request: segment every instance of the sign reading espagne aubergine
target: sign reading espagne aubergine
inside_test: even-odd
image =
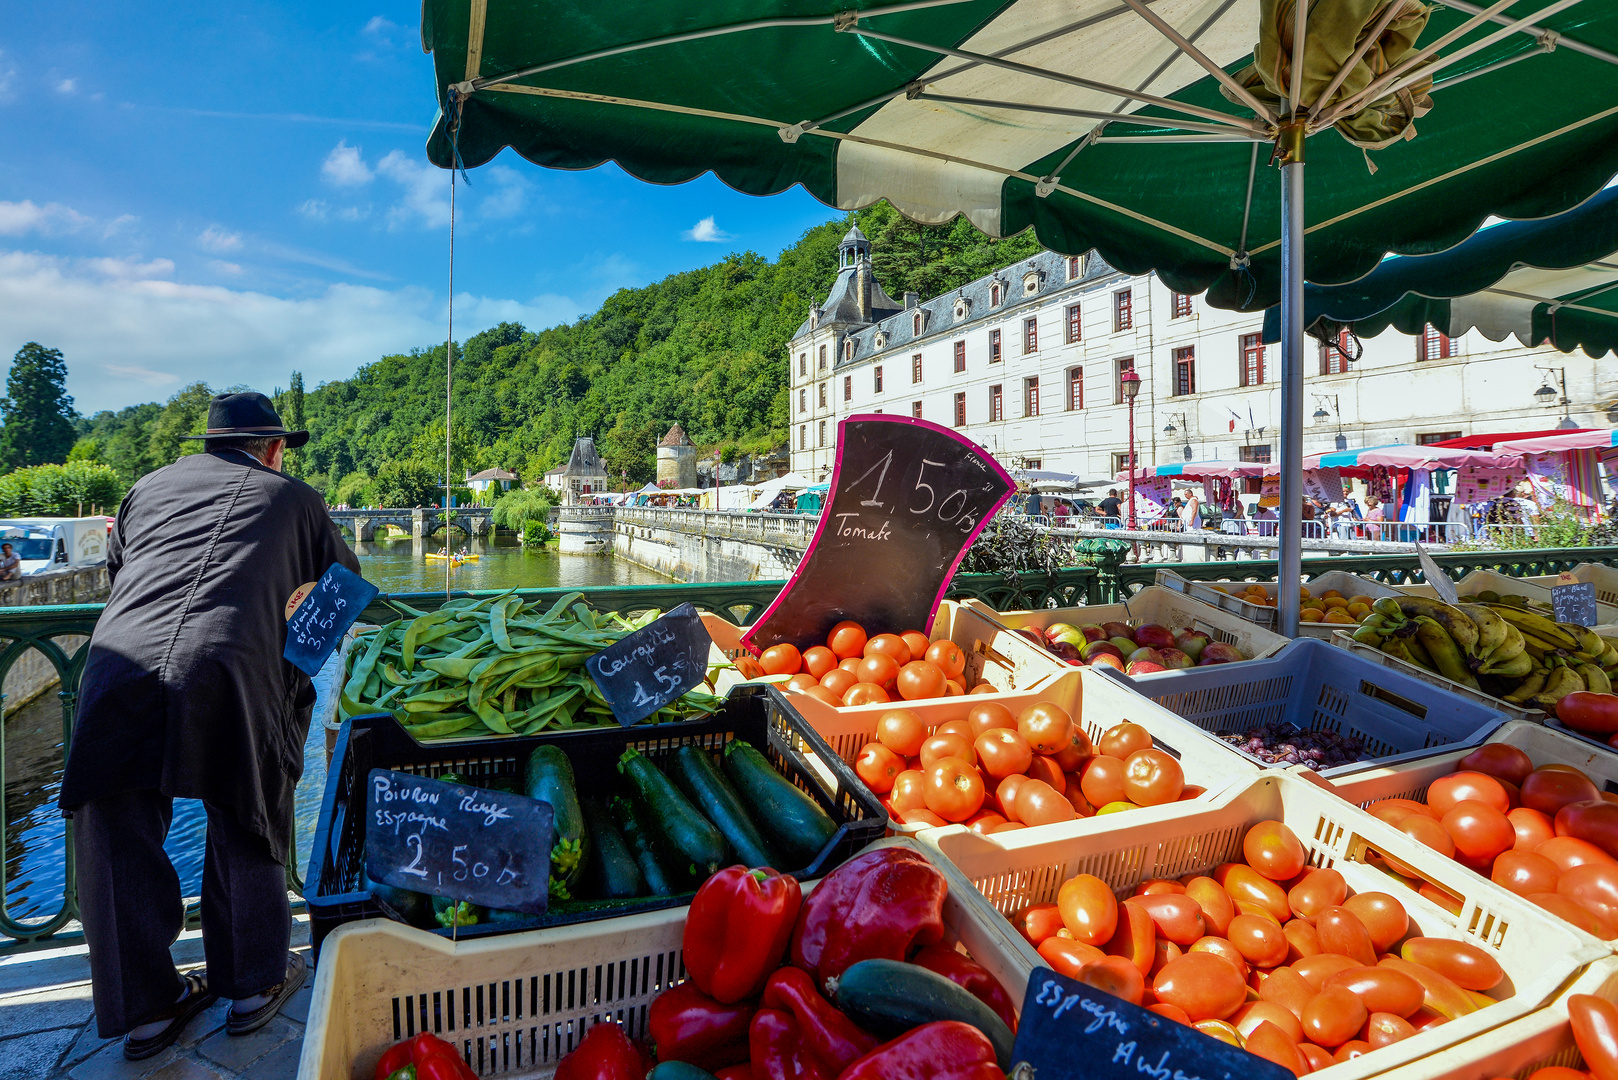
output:
[[[949,429],[919,419],[860,413],[839,423],[836,461],[825,506],[815,536],[789,582],[743,640],[759,650],[785,641],[803,647],[823,642],[830,628],[843,619],[858,622],[872,632],[916,629],[927,632],[946,587],[974,538],[1015,489],[1010,477],[988,452]]]

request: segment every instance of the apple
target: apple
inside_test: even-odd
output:
[[[1038,645],[1044,646],[1046,642],[1044,635],[1036,628],[1024,627],[1016,630],[1015,632]]]
[[[1133,644],[1133,630],[1126,622],[1110,621],[1102,624],[1103,635],[1108,638],[1124,638],[1130,640]]]
[[[1203,650],[1211,640],[1209,636],[1199,631],[1187,629],[1181,632],[1175,637],[1174,644],[1176,648],[1187,656],[1194,662],[1198,660]]]
[[[1050,646],[1061,644],[1077,648],[1083,645],[1087,640],[1084,635],[1075,628],[1068,626],[1066,631],[1058,634],[1048,634],[1047,639]]]
[[[1058,658],[1073,666],[1083,666],[1083,661],[1080,651],[1074,644],[1063,641],[1049,643],[1047,647],[1050,652]]]
[[[1174,633],[1166,627],[1159,624],[1148,624],[1142,625],[1134,630],[1133,639],[1138,645],[1156,648],[1165,648],[1174,647]]]
[[[1104,640],[1108,636],[1100,625],[1094,624],[1086,624],[1079,627],[1078,628],[1087,640],[1092,641]]]
[[[1088,664],[1092,667],[1109,666],[1121,672],[1125,669],[1125,665],[1122,659],[1110,652],[1097,654]]]
[[[1065,635],[1078,633],[1077,628],[1068,623],[1058,622],[1044,628],[1044,633],[1047,640],[1066,640]]]
[[[1162,664],[1169,669],[1184,669],[1192,667],[1195,663],[1189,655],[1177,648],[1169,648],[1167,649],[1159,650]]]
[[[1162,655],[1157,649],[1147,646],[1142,646],[1125,655],[1125,659],[1132,664],[1138,662],[1149,662],[1162,666]]]
[[[1129,663],[1125,669],[1125,674],[1131,676],[1151,674],[1167,670],[1164,666],[1149,660],[1136,660]]]
[[[1203,666],[1242,661],[1248,659],[1234,646],[1226,643],[1214,641],[1206,645],[1202,651],[1198,666]]]
[[[1094,663],[1099,656],[1111,656],[1120,661],[1119,667],[1122,668],[1123,653],[1112,643],[1108,641],[1096,641],[1088,643],[1082,647],[1081,655],[1086,662]]]
[[[1126,657],[1136,649],[1139,648],[1130,636],[1116,636],[1108,639],[1119,651],[1121,656]]]

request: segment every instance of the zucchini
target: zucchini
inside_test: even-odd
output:
[[[679,1061],[664,1061],[655,1066],[647,1076],[647,1080],[715,1080],[714,1075],[694,1065]]]
[[[555,745],[540,745],[529,755],[524,770],[523,790],[528,797],[550,804],[553,810],[555,841],[551,853],[550,896],[560,899],[572,899],[571,891],[581,879],[588,855],[589,836],[579,803],[573,768],[565,753]]]
[[[748,816],[740,797],[715,765],[707,752],[688,743],[675,750],[668,763],[667,771],[678,787],[722,834],[740,861],[750,868],[776,867],[780,858],[764,839]]]
[[[587,890],[594,898],[625,898],[645,895],[647,891],[645,880],[633,854],[604,807],[596,799],[585,799],[581,805],[591,839],[589,866],[586,879]]]
[[[728,862],[731,853],[722,833],[697,810],[662,772],[648,759],[631,747],[625,750],[617,766],[626,777],[649,811],[654,833],[663,841],[665,850],[684,865],[690,864],[689,874],[702,881]]]
[[[817,857],[838,831],[838,824],[810,797],[775,770],[758,750],[743,740],[734,739],[724,748],[723,771],[742,796],[755,810],[762,827],[785,854],[790,865],[776,869],[794,870],[806,867]]]
[[[979,1029],[993,1043],[1001,1070],[1009,1069],[1014,1039],[1011,1030],[989,1006],[950,979],[913,963],[884,959],[868,959],[855,964],[828,982],[834,1004],[858,1025],[882,1039],[892,1039],[916,1027],[938,1021],[961,1021]]]
[[[634,857],[650,894],[658,896],[670,896],[682,891],[683,886],[668,869],[653,840],[645,810],[634,797],[618,796],[611,801],[611,811],[622,832],[626,845]]]

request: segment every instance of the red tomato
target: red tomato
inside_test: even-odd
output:
[[[1369,1045],[1373,1050],[1413,1036],[1417,1033],[1413,1026],[1404,1018],[1388,1012],[1373,1011],[1368,1018],[1363,1034]]]
[[[1373,966],[1377,963],[1376,951],[1372,944],[1369,931],[1356,915],[1345,907],[1326,908],[1317,915],[1315,924],[1322,954],[1335,954],[1351,958],[1366,966]]]
[[[1036,946],[1049,938],[1054,937],[1063,926],[1058,905],[1047,903],[1031,906],[1013,921],[1020,933],[1029,941]]]
[[[934,734],[923,742],[919,755],[923,767],[929,767],[944,758],[958,758],[976,767],[976,754],[971,743],[958,733]]]
[[[1219,883],[1210,877],[1198,876],[1186,882],[1186,894],[1198,902],[1202,910],[1205,922],[1210,933],[1219,937],[1224,937],[1231,921],[1236,913],[1234,904],[1229,895]]]
[[[879,742],[871,742],[863,747],[855,763],[856,774],[876,794],[886,794],[892,790],[895,780],[904,770],[904,759]]]
[[[1534,893],[1556,892],[1560,876],[1559,868],[1548,858],[1530,851],[1515,849],[1503,853],[1496,858],[1491,871],[1491,880],[1520,896],[1527,896]]]
[[[812,687],[816,687],[820,685],[817,677],[807,672],[801,672],[790,677],[785,684],[786,688],[795,692],[805,692]]]
[[[1534,768],[1529,756],[1518,748],[1505,743],[1486,743],[1470,753],[1458,763],[1460,768],[1486,774],[1520,787],[1523,780]]]
[[[1535,848],[1535,852],[1548,858],[1564,873],[1575,866],[1591,862],[1618,867],[1618,860],[1589,842],[1571,836],[1557,836],[1543,842]]]
[[[999,826],[1007,823],[1007,819],[1001,815],[989,809],[980,809],[978,813],[972,816],[966,823],[969,830],[985,835],[992,833]]]
[[[1119,918],[1119,905],[1110,887],[1094,875],[1080,874],[1066,880],[1059,889],[1057,902],[1063,924],[1077,941],[1094,946],[1103,946],[1115,935]]]
[[[1053,757],[1062,770],[1070,773],[1079,769],[1085,761],[1097,752],[1086,732],[1076,723],[1074,723],[1072,739],[1068,746],[1057,752]]]
[[[862,657],[867,638],[865,630],[857,623],[850,621],[844,621],[836,624],[828,634],[826,645],[840,660]]]
[[[945,757],[938,760],[926,770],[924,791],[927,803],[927,809],[949,822],[963,822],[972,817],[983,806],[985,791],[981,777],[976,767],[970,761],[953,757]]]
[[[822,684],[807,688],[804,693],[809,696],[813,697],[834,708],[842,706],[842,698]]]
[[[1107,755],[1097,755],[1087,760],[1081,773],[1080,786],[1084,797],[1090,804],[1099,808],[1114,802],[1127,801],[1124,785],[1124,763],[1117,758]]]
[[[1034,754],[1025,770],[1026,774],[1032,779],[1040,780],[1048,784],[1059,793],[1065,794],[1067,783],[1066,776],[1056,764],[1054,758],[1046,755]]]
[[[1593,863],[1574,867],[1560,875],[1555,891],[1594,911],[1604,914],[1618,913],[1618,868]]]
[[[1375,967],[1357,967],[1338,972],[1328,977],[1324,987],[1343,986],[1357,995],[1370,1013],[1388,1013],[1407,1018],[1422,1006],[1425,996],[1424,986],[1409,974],[1389,968]]]
[[[1184,775],[1179,762],[1167,752],[1154,748],[1134,751],[1125,761],[1123,781],[1126,798],[1140,806],[1154,806],[1176,801],[1183,787]]]
[[[1245,981],[1249,976],[1251,971],[1250,966],[1240,950],[1227,937],[1205,936],[1194,943],[1187,951],[1196,952],[1206,952],[1220,957],[1230,963]]]
[[[1290,963],[1308,956],[1319,954],[1321,951],[1317,932],[1313,924],[1301,919],[1292,919],[1282,927],[1282,931],[1289,945],[1286,962]]]
[[[947,681],[942,671],[934,665],[925,661],[912,661],[901,668],[895,685],[900,696],[907,700],[915,700],[940,697],[945,696],[946,685]]]
[[[859,665],[862,661],[862,657],[853,657],[840,660],[838,668],[852,674],[857,674]]]
[[[972,731],[970,724],[963,720],[955,720],[942,723],[933,729],[933,734],[957,734],[971,744],[976,738],[976,733]]]
[[[1145,985],[1143,973],[1130,961],[1120,956],[1106,956],[1086,964],[1075,978],[1079,981],[1138,1006],[1142,1003]]]
[[[1455,853],[1455,844],[1450,834],[1439,821],[1413,814],[1399,822],[1395,827],[1408,836],[1452,859]]]
[[[891,807],[897,811],[904,811],[925,808],[925,774],[919,770],[908,769],[899,773],[895,778],[889,795]]]
[[[1348,898],[1341,906],[1356,916],[1365,927],[1376,952],[1382,953],[1406,935],[1409,925],[1408,914],[1399,900],[1390,894],[1378,892],[1366,892]]]
[[[1072,939],[1052,936],[1036,945],[1036,952],[1057,972],[1075,980],[1085,965],[1106,958],[1106,954],[1096,947]]]
[[[1555,832],[1560,836],[1569,836],[1589,842],[1609,854],[1618,857],[1618,805],[1599,799],[1591,801],[1568,804],[1558,811],[1554,820]]]
[[[1332,1059],[1334,1063],[1341,1063],[1352,1060],[1371,1051],[1369,1043],[1364,1040],[1355,1039],[1344,1043],[1336,1049]]]
[[[1405,941],[1400,950],[1401,958],[1442,975],[1465,989],[1480,991],[1486,991],[1499,984],[1505,977],[1504,971],[1492,955],[1483,949],[1464,942],[1441,938],[1413,937]]]
[[[941,639],[931,643],[927,648],[922,658],[934,664],[944,671],[949,678],[959,680],[962,676],[966,663],[966,656],[960,646],[948,639]]]
[[[1237,915],[1231,922],[1227,937],[1247,961],[1255,967],[1272,968],[1283,964],[1287,957],[1289,949],[1288,941],[1281,927],[1269,920],[1250,915]]]
[[[1591,1073],[1569,1067],[1555,1066],[1548,1066],[1538,1069],[1529,1075],[1528,1080],[1591,1080]]]
[[[1186,894],[1186,886],[1178,880],[1170,879],[1150,879],[1137,884],[1133,895],[1138,896],[1156,895],[1165,893]]]
[[[1515,835],[1514,847],[1520,850],[1533,851],[1541,843],[1555,836],[1554,826],[1551,818],[1542,812],[1525,807],[1518,807],[1508,812],[1507,817],[1513,824]]]
[[[898,755],[906,758],[918,755],[922,744],[927,737],[926,728],[916,713],[906,709],[894,709],[886,712],[878,719],[876,727],[876,739]]]
[[[1302,1040],[1302,1030],[1297,1016],[1285,1007],[1269,1001],[1260,1000],[1247,1002],[1229,1019],[1245,1037],[1262,1022],[1268,1022],[1275,1025],[1296,1042]]]
[[[917,826],[940,827],[950,823],[924,807],[900,812],[899,819],[902,824]]]
[[[1070,745],[1072,741],[1073,725],[1070,715],[1053,703],[1042,701],[1035,703],[1022,711],[1018,718],[1018,731],[1036,753],[1054,754]]]
[[[872,683],[862,682],[855,682],[844,695],[843,702],[844,706],[852,707],[871,704],[886,703],[891,700],[883,687]]]
[[[1522,805],[1554,817],[1565,804],[1600,799],[1600,793],[1594,784],[1582,773],[1561,769],[1539,768],[1529,775],[1522,784]]]
[[[901,667],[912,659],[911,655],[902,638],[895,634],[883,633],[869,638],[862,651],[863,657],[868,658],[877,654],[885,655],[894,661],[897,666]]]
[[[1245,1001],[1247,988],[1242,978],[1226,960],[1206,952],[1189,952],[1164,967],[1154,979],[1153,988],[1159,1001],[1173,1005],[1184,1011],[1192,1020],[1223,1019],[1234,1014]]]
[[[1318,869],[1308,873],[1288,893],[1288,903],[1293,914],[1300,918],[1312,918],[1320,911],[1328,907],[1342,905],[1347,894],[1346,882],[1338,871],[1331,869]]]
[[[1344,986],[1331,986],[1322,990],[1306,1004],[1300,1021],[1306,1038],[1323,1047],[1337,1047],[1356,1036],[1368,1019],[1369,1013],[1358,996]]]
[[[1101,753],[1124,759],[1136,751],[1150,748],[1154,745],[1152,737],[1145,727],[1128,721],[1124,721],[1105,731],[1102,736],[1099,747]]]
[[[836,668],[839,658],[828,648],[824,646],[813,646],[803,652],[802,657],[804,671],[812,675],[817,679],[823,678],[826,673]]]
[[[1406,817],[1413,813],[1437,820],[1438,816],[1427,804],[1408,799],[1392,798],[1376,801],[1365,807],[1367,811],[1377,818],[1395,826]]]
[[[1618,1007],[1608,1000],[1588,994],[1576,994],[1567,999],[1568,1016],[1576,1045],[1589,1071],[1599,1080],[1618,1080]]]
[[[1200,905],[1184,893],[1154,893],[1129,898],[1125,904],[1140,904],[1151,918],[1159,941],[1167,941],[1179,946],[1189,947],[1204,936],[1205,926]]]
[[[1440,818],[1459,802],[1473,800],[1487,802],[1504,814],[1510,807],[1509,798],[1497,779],[1484,773],[1471,771],[1460,771],[1433,781],[1429,786],[1426,803]]]
[[[919,660],[923,658],[931,643],[924,633],[914,630],[902,632],[899,636],[906,646],[912,660]]]
[[[1554,893],[1528,894],[1525,899],[1594,936],[1605,940],[1618,937],[1618,924],[1604,915],[1594,912],[1562,895]]]
[[[1176,1006],[1161,1002],[1147,1006],[1148,1010],[1168,1018],[1180,1024],[1190,1026],[1190,1018],[1185,1012]]]
[[[1015,807],[1016,795],[1019,788],[1028,778],[1020,773],[1004,777],[995,788],[994,797],[1002,813],[1006,815],[1009,820],[1016,821],[1021,820],[1016,816]]]
[[[802,658],[797,647],[788,643],[784,643],[767,648],[760,657],[760,665],[766,675],[796,675],[802,668]]]
[[[873,653],[860,660],[855,672],[861,682],[870,683],[880,686],[892,694],[899,672],[899,666],[893,658],[883,653]]]
[[[1216,867],[1213,876],[1224,888],[1236,904],[1248,903],[1267,913],[1278,925],[1292,916],[1286,893],[1276,883],[1245,864],[1227,863]]]
[[[1291,966],[1310,986],[1317,993],[1324,988],[1326,979],[1341,972],[1365,966],[1355,959],[1339,954],[1323,952],[1314,956],[1301,959]]]
[[[1279,821],[1269,820],[1257,823],[1248,829],[1243,842],[1243,856],[1252,868],[1273,881],[1285,880],[1297,876],[1306,866],[1306,854],[1302,845],[1289,827]]]
[[[1260,1022],[1249,1031],[1242,1045],[1247,1052],[1270,1061],[1300,1076],[1311,1070],[1298,1045],[1298,1040],[1293,1039],[1275,1023],[1265,1020]]]
[[[1329,1067],[1336,1063],[1331,1051],[1308,1042],[1304,1042],[1299,1045],[1300,1050],[1312,1073]],[[1345,1048],[1354,1044],[1350,1044],[1345,1044]]]
[[[991,703],[986,702],[973,704],[965,716],[974,733],[974,737],[992,729],[1001,728],[1016,731],[1018,725],[1015,717],[1006,706],[998,702]]]
[[[1285,1008],[1300,1018],[1304,1008],[1317,990],[1292,967],[1276,968],[1258,989],[1260,1000],[1272,1002]]]
[[[1078,816],[1083,817],[1089,817],[1096,816],[1097,811],[1095,807],[1089,803],[1082,791],[1080,784],[1080,776],[1076,773],[1066,775],[1066,787],[1063,794],[1073,806]]]
[[[1453,840],[1457,860],[1474,869],[1486,870],[1498,854],[1513,847],[1516,837],[1514,828],[1504,812],[1492,805],[1476,800],[1465,800],[1453,805],[1444,815],[1441,823]]]
[[[835,668],[822,677],[820,685],[840,700],[859,680],[853,673],[841,668]]]
[[[1043,781],[1029,778],[1017,788],[1015,804],[1016,818],[1029,827],[1072,820],[1077,815],[1073,805],[1059,792]]]
[[[1034,756],[1026,742],[1016,731],[998,728],[986,731],[975,740],[974,747],[981,769],[997,782],[1009,776],[1026,772]]]
[[[1618,695],[1581,691],[1566,696],[1557,703],[1556,717],[1571,728],[1583,733],[1607,736],[1618,732]]]
[[[1148,912],[1138,904],[1126,901],[1118,906],[1118,926],[1112,938],[1103,948],[1108,955],[1123,956],[1132,961],[1139,969],[1143,975],[1150,971],[1155,957],[1156,930],[1154,924]]]

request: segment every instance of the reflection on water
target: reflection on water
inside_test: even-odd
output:
[[[5,906],[10,917],[20,920],[46,920],[60,911],[64,886],[64,822],[56,808],[63,757],[60,701],[53,690],[25,706],[4,721],[6,851],[5,856]],[[450,585],[455,590],[605,586],[667,583],[668,579],[652,571],[606,556],[562,556],[553,550],[527,551],[510,539],[468,541],[456,533],[456,548],[464,545],[481,557],[450,570]],[[426,545],[407,540],[356,545],[364,576],[386,592],[436,591],[444,587],[444,563],[424,560],[424,552],[442,547],[440,536]],[[183,896],[199,894],[207,817],[200,801],[176,799],[172,824],[165,848],[179,873]],[[324,732],[318,720],[312,726],[304,751],[305,772],[295,794],[297,858],[301,875],[306,866],[326,778]],[[317,703],[315,717],[322,715],[324,701]]]

